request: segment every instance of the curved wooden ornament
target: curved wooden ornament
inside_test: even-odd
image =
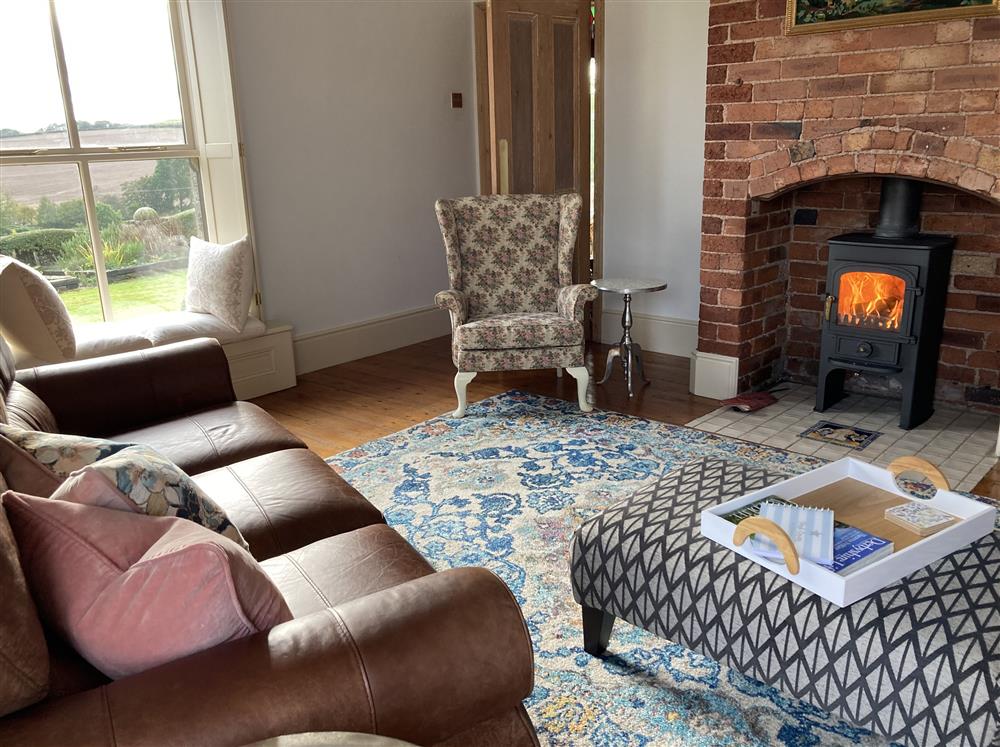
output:
[[[894,477],[898,478],[900,474],[907,472],[916,472],[927,477],[936,488],[947,491],[951,490],[950,484],[947,478],[935,465],[924,459],[916,456],[901,456],[892,461],[887,468]]]
[[[748,537],[753,534],[762,534],[773,542],[781,552],[789,572],[796,575],[800,569],[800,563],[798,554],[793,542],[787,533],[773,521],[759,516],[745,518],[739,522],[734,530],[733,543],[737,546],[742,546]]]

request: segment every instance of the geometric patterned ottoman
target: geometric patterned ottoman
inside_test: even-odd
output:
[[[846,608],[840,608],[700,535],[700,510],[788,477],[733,461],[707,457],[683,466],[583,524],[573,539],[572,583],[575,600],[583,606],[584,648],[595,656],[604,650],[615,618],[621,618],[652,633],[681,644],[858,725],[906,745],[1000,746],[1000,530]]]

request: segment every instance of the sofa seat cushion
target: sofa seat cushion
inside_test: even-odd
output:
[[[235,330],[213,314],[185,311],[166,313],[147,318],[145,333],[155,347],[180,341],[202,337],[216,338],[222,344],[262,336],[266,331],[266,324],[255,317],[248,316],[240,331]]]
[[[434,568],[397,533],[387,525],[378,524],[317,541],[305,547],[262,562],[261,566],[280,591],[293,615],[297,618],[371,594],[432,573]]]
[[[282,449],[306,447],[303,442],[280,425],[262,409],[250,403],[239,401],[112,436],[112,440],[151,446],[190,475],[225,466],[241,460]]]
[[[551,312],[534,313],[511,313],[473,320],[456,328],[455,333],[455,345],[464,350],[493,350],[572,346],[581,344],[584,340],[582,324]]]
[[[238,462],[193,476],[195,483],[219,505],[249,543],[252,554],[261,560],[294,550],[326,537],[384,521],[381,513],[313,452],[297,448],[278,451]]]
[[[77,342],[76,360],[80,360],[120,353],[146,349],[153,347],[153,343],[143,334],[143,327],[136,324],[136,319],[110,322],[84,323],[74,325]]]

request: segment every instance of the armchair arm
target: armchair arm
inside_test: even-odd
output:
[[[463,324],[468,320],[468,297],[464,292],[452,289],[437,292],[435,299],[435,303],[438,308],[449,310],[451,321],[452,331]]]
[[[235,400],[226,356],[220,344],[214,339],[202,338],[149,349],[27,369],[16,372],[16,380],[36,394],[51,410],[61,431],[81,435],[106,436]]]
[[[43,704],[0,721],[0,743],[14,745],[114,744],[118,747],[137,745],[240,745],[277,735],[313,731],[351,731],[382,734],[420,744],[432,744],[518,707],[533,687],[533,664],[530,640],[518,605],[502,581],[482,568],[462,568],[435,573],[278,626],[269,631],[235,641],[92,690]]]
[[[575,284],[561,287],[558,292],[557,301],[558,313],[563,317],[581,322],[584,322],[584,310],[586,303],[596,300],[599,294],[596,288],[588,284]]]

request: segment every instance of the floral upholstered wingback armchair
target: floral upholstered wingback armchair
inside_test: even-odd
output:
[[[546,195],[522,194],[479,196],[437,201],[436,211],[446,250],[450,289],[436,294],[436,305],[450,312],[452,331],[452,356],[458,371],[454,382],[459,404],[454,417],[463,417],[467,403],[466,388],[477,372],[555,368],[560,375],[563,367],[576,379],[580,409],[588,413],[592,408],[586,400],[589,377],[584,358],[584,305],[598,296],[594,286],[572,283],[572,266],[582,201],[578,194]]]

